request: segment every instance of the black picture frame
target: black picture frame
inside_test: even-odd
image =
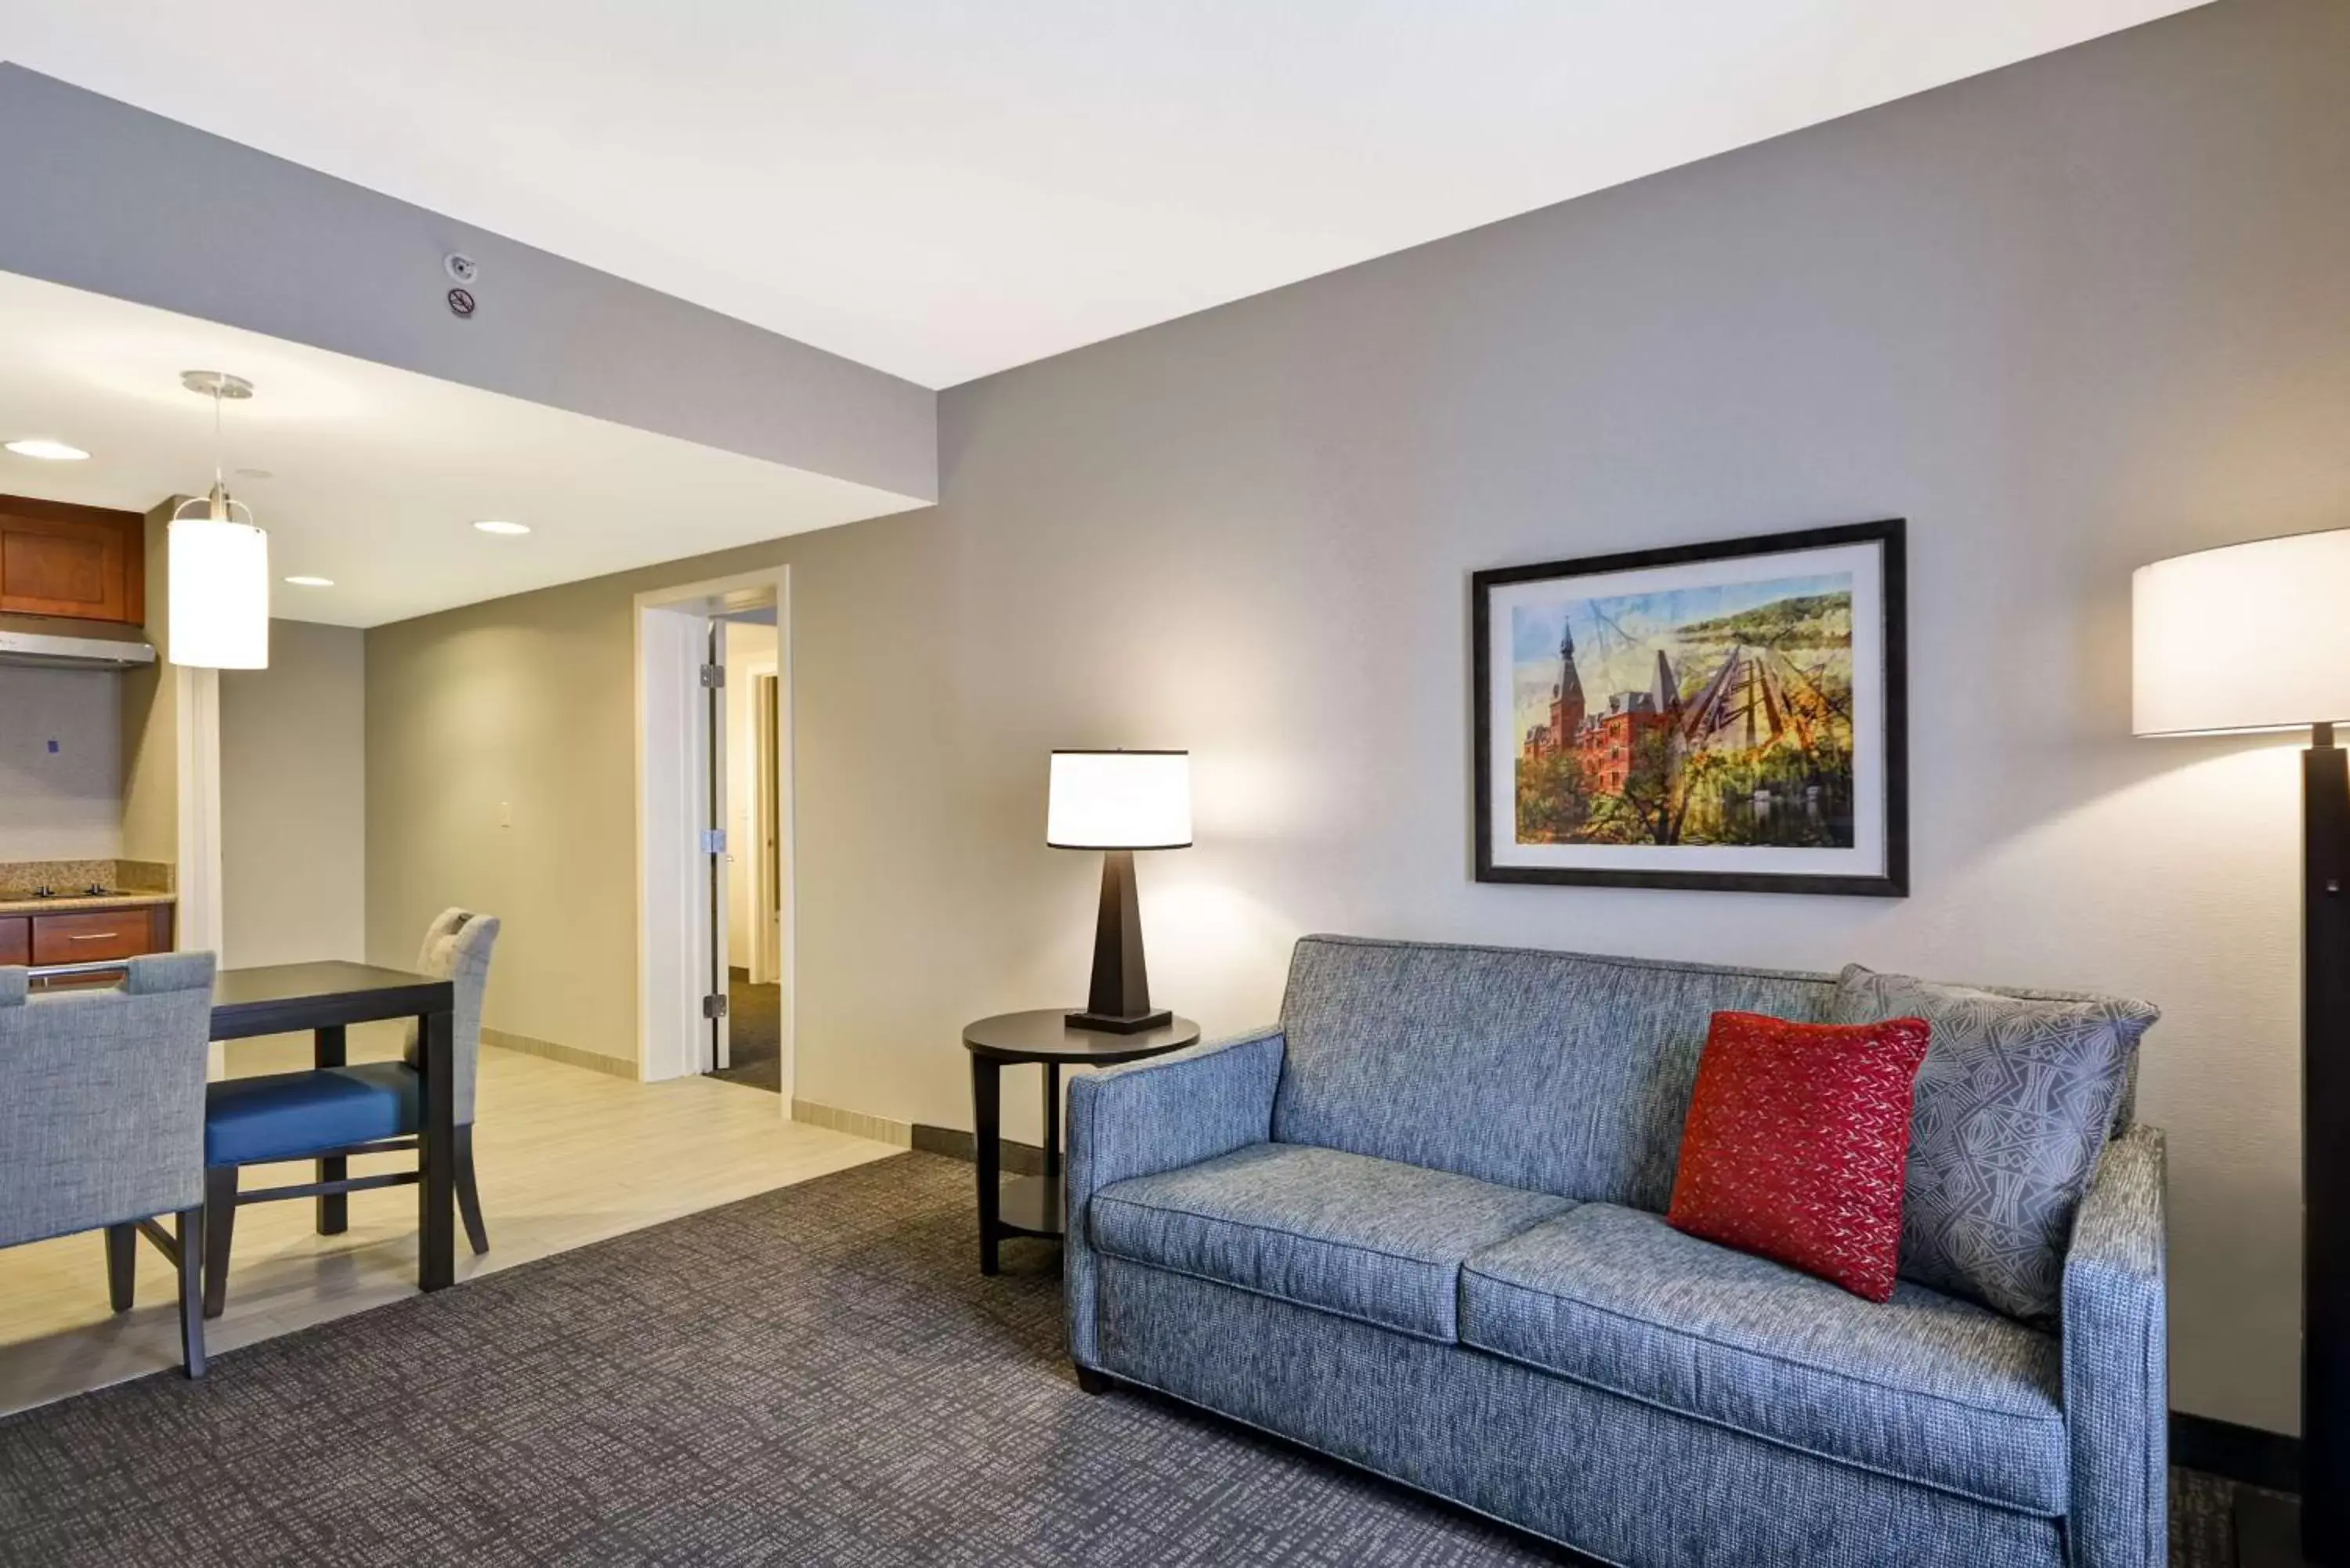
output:
[[[1472,780],[1475,879],[1482,882],[1889,898],[1909,895],[1908,794],[1906,620],[1906,520],[1895,518],[1476,571],[1471,577],[1472,669]],[[1878,549],[1882,612],[1882,757],[1884,847],[1881,867],[1872,874],[1638,869],[1495,864],[1494,850],[1491,606],[1493,590],[1510,585],[1844,546],[1873,544]]]

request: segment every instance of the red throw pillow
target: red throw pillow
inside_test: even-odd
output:
[[[1714,1014],[1688,1116],[1669,1223],[1684,1232],[1783,1262],[1879,1303],[1890,1300],[1896,1279],[1915,1077],[1927,1052],[1931,1027],[1914,1016],[1855,1026],[1797,1023],[1756,1014],[1724,1012]]]

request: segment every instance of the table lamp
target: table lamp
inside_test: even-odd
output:
[[[1189,847],[1192,839],[1188,752],[1055,750],[1051,754],[1046,843],[1055,848],[1105,850],[1088,1006],[1067,1015],[1067,1026],[1128,1034],[1167,1024],[1172,1014],[1150,1005],[1135,879],[1133,850]]]
[[[2310,730],[2312,742],[2303,754],[2303,1498],[2297,1533],[2287,1505],[2241,1491],[2237,1515],[2239,1563],[2350,1565],[2350,755],[2335,743],[2334,723],[2350,720],[2350,528],[2241,543],[2141,566],[2133,580],[2134,732],[2142,736]]]

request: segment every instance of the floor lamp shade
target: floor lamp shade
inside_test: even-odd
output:
[[[2350,528],[2238,544],[2158,562],[2137,570],[2133,587],[2134,731],[2152,735],[2308,729],[2312,742],[2303,754],[2303,1262],[2302,1503],[2298,1515],[2271,1494],[2245,1490],[2237,1501],[2237,1562],[2244,1568],[2304,1563],[2350,1568],[2350,1146],[2342,1135],[2350,1126],[2350,755],[2335,743],[2334,724],[2350,717]]]
[[[2294,729],[2350,720],[2350,528],[2230,545],[2139,567],[2133,582],[2133,729],[2139,736]]]
[[[1189,753],[1179,751],[1055,751],[1051,756],[1045,840],[1053,847],[1105,851],[1093,965],[1087,1006],[1068,1015],[1069,1026],[1120,1033],[1139,1033],[1170,1022],[1170,1012],[1150,1006],[1134,872],[1133,851],[1188,847],[1192,840]]]

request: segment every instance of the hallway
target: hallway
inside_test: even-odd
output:
[[[708,1075],[724,1081],[780,1094],[780,1038],[781,985],[750,983],[745,970],[733,969],[729,975],[730,1065]]]

